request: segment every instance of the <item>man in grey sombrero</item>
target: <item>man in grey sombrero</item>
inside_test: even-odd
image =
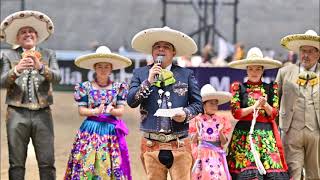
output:
[[[9,180],[16,180],[24,179],[28,145],[31,137],[33,143],[40,173],[40,179],[55,179],[56,173],[54,162],[54,137],[53,124],[50,106],[52,103],[52,83],[58,83],[60,80],[60,73],[54,51],[37,46],[42,42],[49,38],[54,31],[54,27],[50,18],[46,15],[37,11],[19,11],[8,16],[1,22],[0,29],[0,38],[15,48],[3,54],[3,65],[1,73],[1,84],[7,89],[6,104],[8,105],[7,112],[7,120],[6,122],[10,165],[9,170]]]
[[[136,34],[132,41],[132,47],[136,50],[148,54],[152,54],[155,63],[138,69],[134,71],[127,100],[129,106],[134,108],[140,106],[141,122],[140,129],[143,133],[141,144],[141,159],[148,179],[161,180],[166,179],[168,170],[171,176],[171,179],[175,180],[179,179],[190,180],[191,176],[192,159],[190,139],[188,137],[188,122],[193,117],[202,111],[202,103],[198,85],[192,71],[172,64],[173,56],[191,55],[197,51],[197,47],[193,39],[181,32],[165,27],[163,28],[153,28],[144,30]],[[155,116],[158,109],[162,109],[166,112],[172,112],[171,115],[160,114]],[[172,108],[173,111],[167,110]]]
[[[286,158],[289,167],[289,171],[294,179],[301,179],[301,173],[303,168],[305,168],[305,175],[306,179],[320,179],[320,126],[320,78],[319,80],[320,68],[319,58],[320,56],[320,37],[314,30],[309,30],[304,34],[297,34],[286,36],[281,40],[281,44],[286,48],[300,54],[299,55],[300,61],[296,64],[292,64],[288,66],[281,68],[278,72],[276,80],[279,85],[279,93],[281,98],[279,124],[280,122],[280,127],[283,131],[282,135]]]

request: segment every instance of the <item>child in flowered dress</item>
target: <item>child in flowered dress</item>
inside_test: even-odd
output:
[[[96,53],[92,53],[78,57],[75,61],[76,65],[81,68],[90,69],[94,70],[96,76],[94,81],[87,81],[76,84],[75,89],[74,98],[78,105],[79,115],[86,117],[76,135],[68,161],[64,180],[132,180],[128,148],[126,143],[125,136],[129,134],[125,122],[120,118],[124,113],[125,104],[128,92],[128,86],[125,82],[121,83],[111,81],[110,76],[113,70],[127,67],[131,64],[131,60],[127,58],[110,52],[109,48],[101,45],[96,51]]]
[[[204,104],[204,114],[200,114],[192,120],[189,125],[189,132],[191,136],[193,143],[192,153],[195,161],[192,171],[192,179],[201,180],[231,180],[226,161],[226,154],[222,146],[227,143],[227,134],[231,132],[231,126],[230,122],[226,118],[216,114],[218,110],[218,105],[228,102],[231,98],[231,94],[227,92],[218,92],[209,84],[207,84],[202,87],[201,92],[202,100]]]

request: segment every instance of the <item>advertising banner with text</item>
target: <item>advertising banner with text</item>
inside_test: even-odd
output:
[[[233,69],[226,67],[212,67],[208,68],[202,67],[198,67],[196,68],[188,68],[194,71],[195,76],[198,81],[200,88],[206,84],[210,84],[215,87],[217,91],[225,91],[230,92],[230,85],[235,81],[244,82],[246,79],[246,70],[241,70]],[[88,80],[93,80],[93,71],[84,70],[75,66],[72,61],[59,61],[59,63],[62,79],[59,85],[55,85],[55,90],[73,90],[74,85],[77,83]],[[133,67],[122,70],[114,71],[111,77],[114,81],[125,81],[129,83],[132,75]],[[269,83],[275,80],[277,69],[272,70],[265,70],[263,81]],[[229,109],[228,105],[221,105],[221,109]]]

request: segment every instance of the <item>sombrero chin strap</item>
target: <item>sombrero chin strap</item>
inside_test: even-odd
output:
[[[251,150],[250,150],[253,155],[255,162],[256,165],[258,170],[261,175],[265,175],[266,173],[266,171],[260,159],[260,156],[256,149],[256,145],[253,142],[252,133],[253,135],[254,128],[256,121],[257,116],[258,118],[259,107],[258,109],[254,109],[253,114],[253,118],[252,120],[250,129],[249,134],[249,138]]]

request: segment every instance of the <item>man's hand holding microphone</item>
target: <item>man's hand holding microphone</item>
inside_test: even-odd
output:
[[[148,81],[152,84],[153,83],[158,80],[159,80],[159,76],[161,73],[162,69],[161,65],[163,61],[164,57],[164,56],[161,55],[157,56],[157,57],[153,66],[149,71]],[[175,121],[178,122],[182,122],[184,121],[186,117],[186,113],[182,110],[181,111],[177,111],[175,115],[171,118]]]
[[[162,62],[164,58],[164,56],[160,56],[161,55],[157,56],[157,57],[153,66],[149,71],[148,81],[152,84],[153,83],[159,79],[159,75],[160,75],[162,69],[161,66]]]

